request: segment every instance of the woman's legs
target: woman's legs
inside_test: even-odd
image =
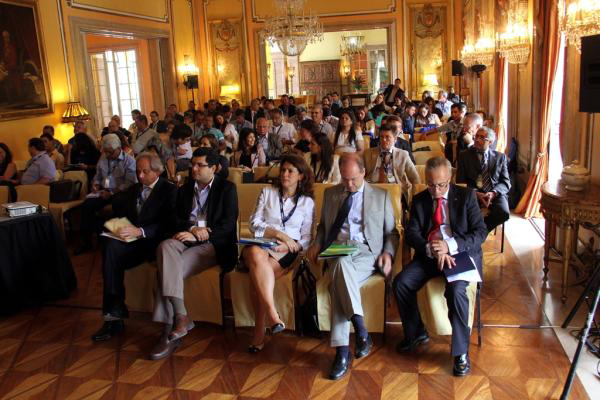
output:
[[[244,248],[244,261],[249,268],[249,272],[251,284],[251,294],[255,311],[255,330],[253,344],[259,344],[263,342],[265,326],[265,314],[269,317],[271,325],[282,322],[277,313],[274,303],[273,291],[276,279],[283,275],[284,271],[276,260],[270,257],[266,251],[257,246],[252,246]]]

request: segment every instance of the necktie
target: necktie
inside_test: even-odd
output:
[[[381,155],[381,161],[379,169],[379,183],[388,183],[387,168],[388,165],[390,161],[390,153],[388,152],[383,152]]]
[[[441,197],[436,199],[437,201],[435,210],[432,219],[432,227],[428,235],[428,241],[432,241],[440,230],[440,228],[443,223],[443,217],[442,213],[443,201],[444,199]]]
[[[151,192],[151,188],[147,186],[144,186],[143,189],[140,194],[138,202],[137,210],[138,214],[140,213],[145,202],[149,196]]]
[[[357,192],[349,192],[337,214],[323,247],[321,248],[321,252],[322,251],[328,248],[336,239],[339,234],[344,223],[348,217],[350,211],[352,206],[353,201],[353,197]]]
[[[492,190],[492,186],[491,179],[489,174],[488,163],[486,159],[486,153],[482,154],[481,166],[482,186],[482,191],[486,193],[491,191]]]

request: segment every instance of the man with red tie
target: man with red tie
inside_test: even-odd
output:
[[[420,344],[426,343],[429,338],[421,319],[417,302],[417,291],[429,280],[437,276],[443,276],[443,268],[452,268],[456,265],[453,256],[460,252],[467,252],[476,265],[482,277],[482,253],[481,246],[488,234],[473,190],[450,184],[451,174],[451,166],[449,161],[443,157],[435,157],[428,160],[426,166],[426,182],[428,189],[414,196],[408,224],[405,233],[406,242],[415,249],[415,257],[394,279],[393,288],[404,330],[404,340],[397,345],[397,352],[408,352],[413,350]],[[470,282],[458,280],[446,284],[445,294],[453,333],[451,351],[454,361],[453,372],[455,376],[464,376],[470,373],[470,364],[468,353],[470,330],[468,325],[469,315],[469,304],[466,290]]]

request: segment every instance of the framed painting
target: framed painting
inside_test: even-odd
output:
[[[38,9],[36,0],[0,0],[0,120],[14,119],[53,112],[50,90],[49,77],[46,63]]]

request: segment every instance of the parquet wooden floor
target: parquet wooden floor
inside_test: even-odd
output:
[[[570,363],[552,329],[485,327],[483,347],[477,348],[475,332],[471,342],[472,375],[464,378],[452,378],[448,337],[433,337],[430,343],[412,355],[398,355],[393,348],[402,335],[394,303],[388,312],[389,326],[387,344],[376,334],[376,347],[371,355],[354,363],[351,372],[342,381],[334,382],[325,379],[334,353],[329,347],[327,339],[300,338],[291,333],[282,334],[268,341],[263,352],[253,356],[245,351],[251,332],[201,324],[184,339],[184,343],[170,359],[149,362],[147,355],[157,338],[159,326],[150,321],[148,315],[135,314],[127,321],[125,334],[109,342],[97,344],[91,342],[90,336],[101,324],[98,308],[101,303],[100,257],[97,252],[73,258],[80,287],[69,299],[0,320],[0,399],[282,399],[287,400],[304,399],[555,399],[560,395]],[[538,300],[542,297],[540,266],[520,266],[507,241],[505,254],[498,253],[498,238],[491,236],[485,244],[485,283],[482,294],[483,323],[488,324],[548,324]],[[575,399],[589,398],[577,378],[570,398]]]

